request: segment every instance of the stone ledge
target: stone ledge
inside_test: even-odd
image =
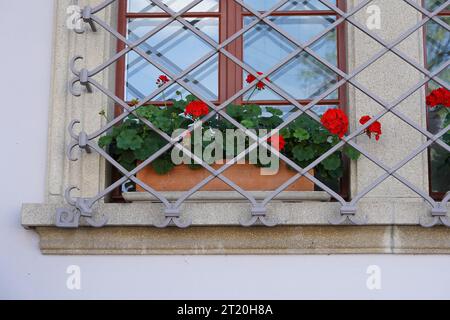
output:
[[[383,198],[375,198],[362,200],[358,207],[358,217],[368,216],[367,225],[418,225],[421,218],[430,217],[430,207],[422,200],[414,198],[397,198],[393,199]],[[268,204],[268,218],[278,218],[281,226],[297,226],[320,225],[328,226],[330,219],[339,215],[340,204],[329,202],[319,202],[307,201],[303,202],[275,201]],[[218,203],[214,201],[186,202],[182,208],[182,217],[188,217],[192,219],[192,226],[240,226],[239,221],[251,217],[251,208],[249,203],[231,201]],[[100,204],[96,206],[94,216],[107,216],[109,220],[107,226],[113,227],[132,226],[153,226],[164,221],[163,207],[160,203],[140,202],[125,204]],[[55,210],[65,204],[24,204],[22,210],[22,226],[27,227],[40,227],[55,226]]]
[[[369,226],[361,227],[352,226],[328,227],[313,226],[305,227],[288,227],[284,226],[270,229],[260,227],[252,228],[224,227],[195,227],[183,230],[171,228],[163,229],[136,227],[117,228],[109,227],[102,229],[83,228],[74,230],[67,230],[50,227],[39,227],[35,229],[40,236],[40,247],[43,254],[54,255],[213,255],[233,254],[262,255],[319,254],[450,254],[450,229],[441,227],[430,229],[418,227]]]
[[[307,201],[303,202],[273,201],[268,208],[268,217],[277,217],[280,221],[280,226],[273,228],[256,227],[252,228],[244,228],[239,225],[239,220],[250,216],[250,204],[232,201],[219,203],[212,201],[196,201],[184,203],[182,210],[184,216],[192,218],[193,226],[183,230],[175,228],[159,229],[152,227],[163,220],[163,206],[157,203],[145,202],[126,204],[101,204],[96,207],[95,215],[107,215],[109,219],[108,225],[101,229],[89,228],[82,224],[82,228],[73,230],[54,228],[56,209],[61,205],[51,204],[27,204],[22,207],[22,225],[27,228],[34,229],[39,233],[41,239],[40,244],[42,253],[60,255],[83,255],[124,254],[135,255],[234,254],[378,254],[382,253],[397,254],[450,254],[450,229],[441,227],[430,229],[417,226],[421,217],[429,215],[430,208],[422,200],[413,198],[379,199],[366,199],[359,204],[358,215],[367,215],[369,223],[365,226],[330,226],[328,219],[339,214],[339,203]]]

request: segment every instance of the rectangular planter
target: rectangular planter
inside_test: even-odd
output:
[[[251,164],[235,164],[226,170],[223,175],[235,183],[246,191],[270,191],[276,189],[297,173],[297,172],[288,168],[285,163],[280,163],[280,167],[278,171],[275,175],[261,175],[261,168]],[[186,165],[178,165],[166,175],[158,175],[151,166],[147,166],[137,174],[137,178],[144,182],[153,188],[158,191],[185,191],[189,190],[206,178],[212,174],[204,168],[197,169],[193,169]],[[231,187],[218,178],[214,178],[199,191],[233,191]],[[314,183],[307,179],[302,177],[286,189],[286,191],[314,191]],[[218,169],[223,165],[211,165],[214,169]],[[137,191],[141,192],[145,191],[139,186],[137,186]],[[309,174],[315,174],[312,169]]]

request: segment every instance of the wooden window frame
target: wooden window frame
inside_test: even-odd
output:
[[[245,16],[252,16],[251,12],[246,12],[235,0],[219,0],[219,10],[215,12],[189,12],[182,15],[182,17],[199,18],[219,18],[219,44],[243,28],[243,20]],[[241,68],[223,55],[219,53],[219,72],[218,101],[212,101],[218,106],[241,89],[243,84],[243,72]],[[145,13],[128,13],[128,0],[119,0],[118,11],[118,30],[125,38],[127,34],[128,19],[145,18],[170,18],[168,14],[163,12]],[[337,67],[344,72],[347,72],[347,27],[345,22],[335,28],[337,37]],[[117,61],[116,78],[116,95],[125,101],[125,89],[126,61],[124,56]],[[348,83],[338,87],[338,99],[322,100],[316,105],[336,105],[348,114]],[[331,10],[304,10],[300,11],[276,11],[270,16],[330,16],[341,17],[337,13]],[[347,201],[350,197],[350,160],[343,158],[344,168],[344,174],[340,184],[340,195]],[[243,38],[242,35],[225,48],[239,59],[243,60]],[[250,102],[261,105],[290,105],[284,100],[255,100]],[[336,6],[343,11],[347,11],[346,0],[336,0]],[[115,191],[112,198],[115,202],[123,200],[119,189]],[[167,105],[165,101],[151,101],[147,103],[158,106]],[[126,48],[122,41],[118,41],[117,53]],[[115,116],[122,114],[122,107],[115,105]],[[304,106],[313,100],[296,100]],[[112,179],[119,177],[117,170],[113,170]],[[236,103],[245,104],[241,97]],[[338,82],[343,78],[337,76]]]
[[[433,199],[441,202],[446,194],[445,192],[434,192],[432,186],[432,171],[431,166],[432,162],[431,157],[431,150],[429,147],[427,152],[428,164],[428,177],[429,191],[430,195]],[[427,54],[428,50],[427,49],[427,28],[426,23],[423,27],[423,40],[424,46],[423,50],[424,56],[424,65],[428,70],[428,65],[427,63],[428,59]],[[437,15],[441,17],[444,16],[450,16],[450,10],[443,10]],[[426,120],[427,128],[430,128],[429,118],[429,108],[426,108],[427,115]],[[422,0],[422,7],[426,9],[426,0]],[[427,82],[425,89],[427,93],[429,87]],[[422,16],[425,17],[425,15]]]

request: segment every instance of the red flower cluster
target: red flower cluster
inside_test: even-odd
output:
[[[189,115],[193,117],[192,118],[196,119],[206,115],[209,114],[209,110],[208,106],[204,102],[196,100],[189,103],[186,107],[185,111],[185,115]]]
[[[348,118],[342,110],[338,109],[328,109],[321,118],[321,122],[325,128],[333,134],[338,135],[341,139],[347,132],[349,127],[349,123]]]
[[[444,88],[441,88],[434,90],[427,96],[426,101],[427,105],[433,108],[439,105],[445,106],[446,107],[450,107],[450,91]]]
[[[381,123],[377,121],[376,121],[367,128],[366,131],[365,131],[369,138],[373,137],[372,136],[373,133],[375,136],[376,141],[379,141],[380,137],[382,134]],[[367,115],[362,117],[361,116],[360,123],[363,125],[370,121],[372,118],[369,116]]]
[[[250,73],[247,77],[246,82],[249,84],[256,80],[256,77],[251,74]],[[256,86],[256,87],[258,90],[262,90],[265,89],[265,84],[262,82],[258,82]],[[258,75],[263,75],[263,73],[261,72],[257,72]],[[268,81],[270,81],[270,79],[268,77],[264,78]]]
[[[157,80],[156,83],[159,87],[162,86],[170,81],[170,79],[165,75],[160,75]]]
[[[286,143],[283,136],[282,135],[274,134],[274,135],[267,139],[267,142],[271,144],[273,148],[274,148],[279,151],[282,151],[285,147]]]

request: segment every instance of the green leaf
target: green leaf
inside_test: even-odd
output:
[[[340,142],[340,138],[336,135],[329,135],[327,138],[327,142],[331,144],[333,146],[334,146]]]
[[[129,162],[121,161],[120,163],[126,170],[131,171],[136,167],[135,162]]]
[[[447,113],[444,119],[443,128],[448,127],[446,126],[450,125],[450,113],[448,110]]]
[[[139,149],[142,145],[143,141],[143,139],[139,136],[137,131],[133,129],[126,129],[121,132],[117,138],[117,146],[119,149],[126,150],[135,150]]]
[[[152,135],[150,135],[145,138],[141,147],[135,151],[136,158],[139,160],[143,161],[147,159],[152,155],[158,151],[162,146],[161,143],[161,139],[156,136]]]
[[[326,170],[331,171],[337,170],[341,165],[341,160],[338,154],[333,154],[333,155],[322,161],[321,163],[324,167]]]
[[[187,104],[185,100],[175,100],[177,101],[173,101],[173,104],[172,109],[179,113],[184,112],[185,108]]]
[[[244,113],[244,117],[249,118],[256,118],[262,115],[262,110],[260,106],[258,105],[247,105],[243,107],[245,111]]]
[[[114,137],[110,135],[105,135],[107,136],[103,136],[99,139],[98,144],[101,148],[105,148],[106,147],[113,143]]]
[[[141,108],[137,109],[136,113],[139,117],[151,120],[153,116],[158,108],[154,106],[142,106]]]
[[[122,131],[124,126],[122,124],[121,126],[113,127],[112,131],[111,132],[111,136],[113,136],[115,138],[119,137],[118,136]]]
[[[270,116],[272,117],[261,117],[257,120],[259,120],[259,124],[258,128],[263,129],[273,129],[279,126],[284,121],[280,118],[275,116]]]
[[[169,172],[174,168],[174,164],[169,160],[159,158],[152,162],[152,166],[157,174],[159,175],[163,175],[168,173]]]
[[[328,138],[328,133],[322,130],[318,130],[313,133],[312,139],[315,144],[319,144],[326,143]]]
[[[289,139],[291,136],[291,130],[288,129],[290,128],[283,128],[280,132],[280,133],[285,139]]]
[[[314,158],[314,149],[310,146],[304,146],[298,145],[294,147],[292,151],[293,154],[295,159],[299,161],[305,161],[310,160]]]
[[[244,126],[249,129],[254,128],[255,128],[255,122],[251,120],[247,119],[244,120],[243,121],[242,119],[241,124]]]
[[[133,170],[136,166],[136,158],[133,151],[129,150],[125,150],[127,151],[121,151],[119,155],[117,160],[125,169],[129,171]]]
[[[185,100],[189,103],[193,101],[195,101],[199,99],[195,96],[191,94],[190,94],[186,96]]]
[[[315,129],[320,128],[320,124],[311,118],[307,115],[302,115],[294,121],[291,125],[293,129],[302,128],[307,130],[310,132]]]
[[[243,114],[243,107],[238,105],[230,105],[228,106],[227,107],[227,114],[233,118],[239,121]]]
[[[342,177],[343,177],[343,175],[344,171],[342,166],[340,166],[340,167],[336,169],[331,171],[327,171],[330,177],[334,179],[338,179]]]
[[[172,123],[170,119],[166,116],[162,115],[161,116],[157,116],[154,121],[154,125],[165,132],[171,132],[172,130]]]
[[[310,135],[308,131],[302,128],[297,128],[294,132],[293,136],[299,140],[300,142],[303,141],[308,140],[310,137]]]
[[[439,109],[438,108],[437,112],[441,118],[445,119],[446,115],[447,117],[449,113],[448,112],[446,107],[440,106],[442,107],[438,107]]]
[[[357,160],[359,159],[361,154],[359,151],[352,147],[348,145],[346,145],[343,150],[343,152],[346,156],[352,160]]]
[[[272,107],[268,107],[267,106],[266,111],[270,113],[274,116],[282,116],[283,114],[283,112],[279,109],[277,109]]]
[[[442,139],[445,143],[450,145],[450,132],[447,132],[442,138]]]
[[[125,151],[123,151],[120,155],[118,161],[122,164],[133,164],[136,162],[136,158],[134,152],[129,150]]]

